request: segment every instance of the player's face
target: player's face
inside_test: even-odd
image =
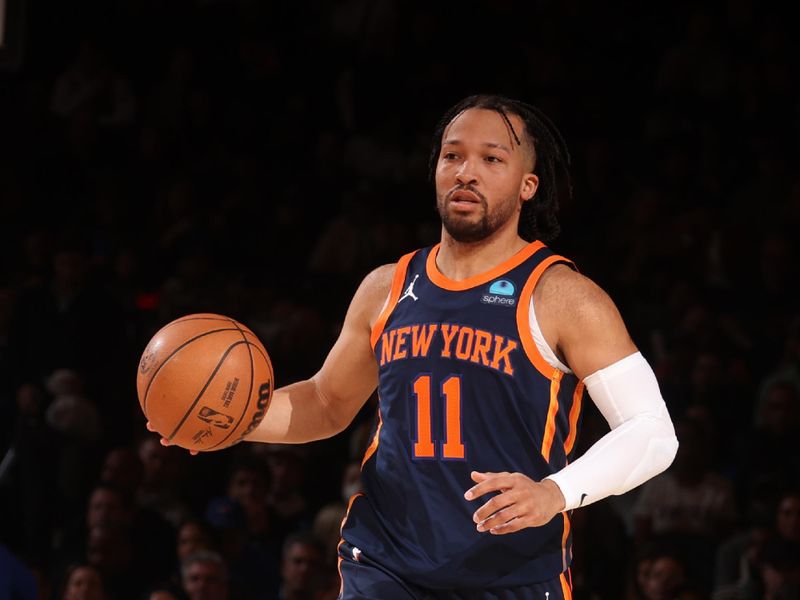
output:
[[[516,233],[521,204],[534,196],[539,179],[533,173],[533,156],[524,136],[524,123],[517,115],[507,115],[523,145],[518,145],[513,133],[501,115],[495,111],[482,109],[468,109],[455,117],[444,131],[436,172],[437,208],[447,233],[458,242],[473,243],[486,239],[499,231],[510,229]]]

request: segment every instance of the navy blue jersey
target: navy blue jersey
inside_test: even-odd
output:
[[[435,267],[438,245],[405,256],[398,262],[388,302],[371,334],[379,372],[379,421],[362,466],[363,493],[353,499],[341,534],[348,543],[409,582],[432,589],[516,586],[551,580],[567,569],[571,559],[569,517],[560,513],[546,525],[500,536],[477,532],[471,515],[489,499],[488,495],[469,502],[462,496],[473,484],[470,471],[520,472],[537,481],[565,466],[571,457],[579,422],[583,387],[576,377],[550,366],[539,354],[530,332],[529,311],[534,286],[545,269],[554,263],[567,261],[536,241],[493,270],[460,282],[448,279]]]

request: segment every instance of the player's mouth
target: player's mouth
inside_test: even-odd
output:
[[[467,189],[458,189],[451,192],[448,196],[448,205],[455,209],[459,210],[470,211],[482,206],[484,199],[477,193]]]

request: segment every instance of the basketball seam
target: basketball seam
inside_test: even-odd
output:
[[[166,330],[168,328],[178,324],[183,323],[190,321],[197,320],[202,320],[221,321],[228,322],[231,320],[223,317],[184,317],[186,318],[179,319],[169,323],[162,328],[162,330]]]
[[[220,359],[201,390],[191,405],[186,411],[173,432],[167,437],[167,441],[171,441],[183,425],[190,414],[192,412],[221,367],[233,348],[241,344],[247,344],[247,341],[237,341],[230,345],[226,350]]]
[[[247,396],[247,400],[244,408],[240,411],[240,415],[238,421],[225,437],[215,444],[209,447],[208,450],[216,448],[225,442],[238,428],[247,412],[248,409],[251,402],[254,385],[254,369],[252,352],[250,348],[252,344],[245,336],[245,332],[237,321],[230,319],[229,320],[240,333],[243,339],[243,343],[247,345],[250,362],[250,377],[249,388]]]
[[[237,329],[227,328],[222,328],[204,332],[185,341],[171,352],[159,365],[155,370],[147,384],[142,402],[142,408],[146,417],[147,415],[147,405],[150,388],[156,377],[160,371],[179,351],[199,338],[219,332],[226,331],[234,331]]]

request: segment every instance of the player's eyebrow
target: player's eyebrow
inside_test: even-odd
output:
[[[489,142],[482,144],[485,146],[491,148],[497,148],[505,151],[509,153],[511,153],[511,149],[509,149],[506,145],[499,143],[494,143]]]
[[[481,145],[490,148],[497,148],[505,151],[511,154],[511,151],[508,146],[500,143],[490,142],[486,142]],[[460,145],[463,143],[457,139],[449,139],[443,141],[442,145]]]

